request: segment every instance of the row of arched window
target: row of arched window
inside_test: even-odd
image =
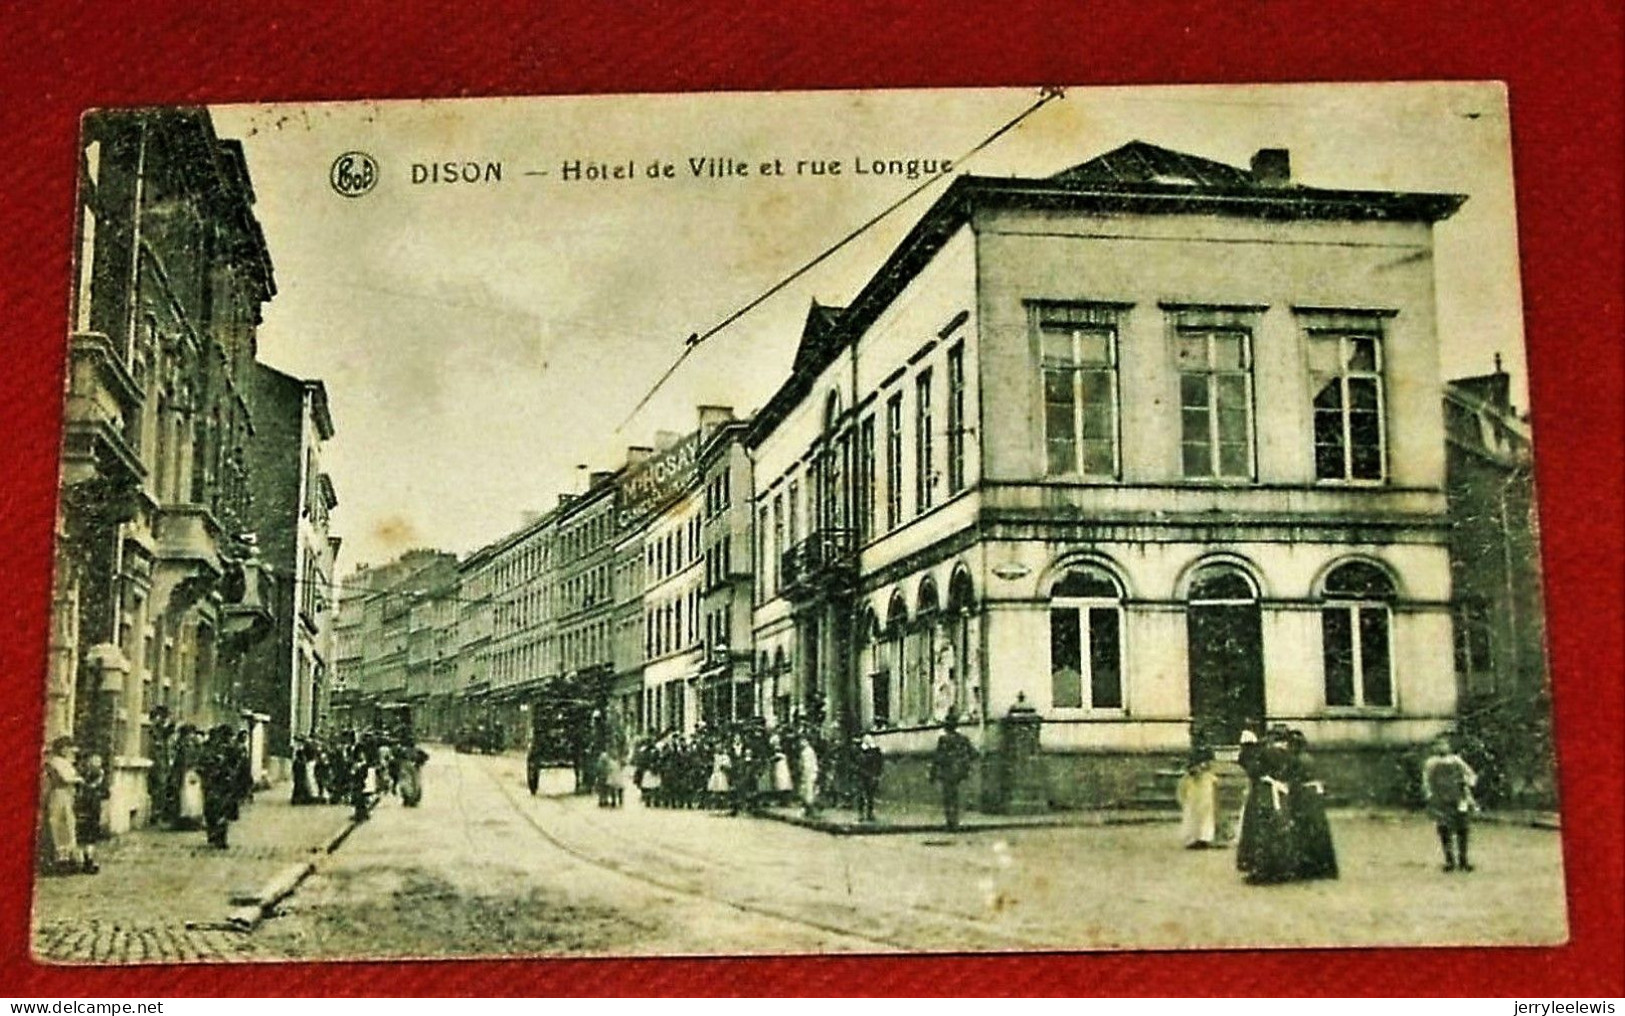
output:
[[[932,578],[922,580],[912,615],[900,590],[892,593],[884,620],[871,609],[860,630],[867,723],[879,727],[940,721],[952,708],[965,718],[978,715],[982,698],[971,625],[975,594],[968,574],[960,570],[950,579],[948,596],[943,601]],[[1055,710],[1116,710],[1124,707],[1124,585],[1106,566],[1090,562],[1066,566],[1048,585],[1050,704]],[[1326,706],[1384,708],[1393,706],[1392,611],[1397,585],[1384,568],[1365,560],[1348,560],[1330,569],[1320,584],[1319,613]],[[1256,671],[1262,696],[1262,653],[1258,586],[1244,568],[1228,562],[1202,565],[1187,583],[1191,639],[1213,644],[1190,645],[1193,687],[1203,666]],[[765,675],[780,675],[791,669],[781,653],[772,659],[762,653],[758,670]]]

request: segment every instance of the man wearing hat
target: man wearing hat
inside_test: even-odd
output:
[[[172,774],[173,739],[176,729],[167,706],[158,703],[149,712],[149,730],[150,742],[148,753],[151,763],[147,775],[149,798],[151,805],[151,821],[156,825],[168,825],[174,820],[177,801],[172,792],[174,785]]]
[[[239,778],[240,769],[231,727],[219,724],[211,730],[202,752],[200,767],[203,789],[204,823],[209,844],[219,849],[227,849],[229,823],[236,815],[240,787]]]
[[[957,708],[950,708],[944,722],[944,732],[939,738],[930,765],[930,779],[940,784],[947,829],[958,829],[960,818],[959,786],[968,776],[977,752],[969,740],[957,730],[959,719]]]

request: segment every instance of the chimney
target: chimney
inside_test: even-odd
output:
[[[698,407],[698,416],[700,431],[708,433],[718,426],[734,419],[732,406],[710,405],[702,405]]]
[[[652,456],[654,449],[649,446],[628,446],[626,454],[626,466],[630,468],[642,463]]]
[[[1258,185],[1266,187],[1282,187],[1291,184],[1290,152],[1286,148],[1265,148],[1257,151],[1251,159],[1251,171],[1255,181]]]

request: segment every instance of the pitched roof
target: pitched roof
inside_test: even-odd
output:
[[[845,309],[841,307],[822,305],[815,298],[811,303],[804,323],[801,337],[792,367],[792,372],[810,367],[818,362],[825,351]]]
[[[1188,185],[1213,189],[1238,189],[1261,186],[1251,172],[1217,161],[1165,148],[1144,141],[1136,140],[1055,174],[1048,179],[1061,183],[1146,183]]]

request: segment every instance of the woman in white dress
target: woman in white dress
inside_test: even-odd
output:
[[[818,782],[820,769],[817,751],[811,737],[803,737],[798,752],[798,794],[803,806],[803,814],[808,817],[815,816],[817,812]]]
[[[786,803],[794,793],[795,789],[788,757],[785,751],[782,738],[776,738],[772,759],[772,791],[779,804]]]
[[[731,791],[730,772],[731,763],[728,754],[722,751],[716,751],[713,756],[712,768],[706,786],[709,808],[720,808],[725,804]]]
[[[1198,748],[1193,751],[1185,771],[1178,781],[1176,794],[1181,810],[1181,839],[1186,849],[1206,849],[1215,843],[1217,809],[1216,798],[1217,776],[1214,770],[1214,755],[1210,748]]]
[[[45,761],[43,775],[43,797],[45,816],[45,831],[48,842],[47,857],[50,872],[63,873],[78,870],[80,858],[76,830],[75,799],[81,778],[74,763],[74,743],[71,737],[63,736],[52,742],[51,753]]]

